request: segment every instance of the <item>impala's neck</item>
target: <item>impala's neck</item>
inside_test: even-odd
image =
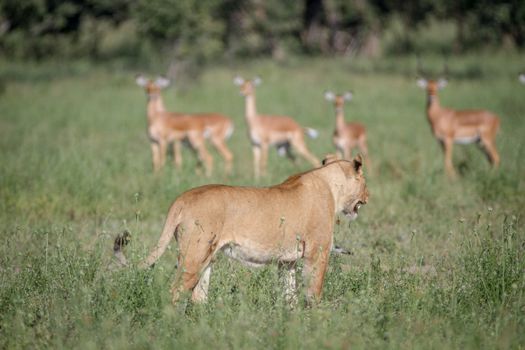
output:
[[[153,95],[149,95],[148,97],[147,112],[148,119],[150,120],[156,117],[159,112],[164,112],[166,111],[165,106],[163,102],[162,96],[160,94],[157,94]]]
[[[163,99],[161,94],[157,94],[153,95],[150,95],[148,98],[148,104],[151,104],[153,109],[154,108],[157,110],[155,111],[161,112],[166,111],[166,109],[164,104]]]
[[[427,109],[432,109],[439,108],[440,106],[439,98],[437,94],[427,94]]]
[[[341,106],[337,106],[335,107],[336,117],[336,129],[341,130],[345,128],[344,111],[343,107]]]
[[[253,94],[246,95],[245,98],[245,116],[248,122],[250,122],[254,121],[257,117],[255,94],[251,93]]]
[[[438,95],[436,94],[428,94],[427,97],[427,115],[429,119],[433,119],[438,115],[441,108]]]

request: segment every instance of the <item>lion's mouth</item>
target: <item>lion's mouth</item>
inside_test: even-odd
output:
[[[348,208],[345,208],[343,211],[344,215],[351,220],[354,220],[358,215],[359,208],[365,203],[360,200],[357,200],[354,205]]]

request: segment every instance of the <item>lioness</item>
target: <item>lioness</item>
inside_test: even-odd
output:
[[[304,257],[303,275],[307,285],[307,299],[312,302],[320,298],[324,277],[333,243],[333,231],[336,212],[341,212],[351,219],[356,219],[360,205],[367,203],[368,193],[363,174],[361,157],[357,156],[353,161],[326,159],[321,167],[289,177],[285,182],[268,188],[236,187],[221,185],[208,185],[192,189],[179,196],[170,207],[162,233],[157,245],[149,255],[139,266],[143,268],[151,266],[161,257],[174,235],[179,245],[178,268],[177,276],[172,286],[172,301],[176,303],[182,291],[192,291],[192,300],[196,302],[206,301],[211,271],[211,262],[219,251],[254,268],[276,260],[285,273],[288,291],[287,298],[295,291],[295,261]],[[124,266],[128,264],[120,248],[128,242],[127,237],[119,236],[115,241],[114,252]]]

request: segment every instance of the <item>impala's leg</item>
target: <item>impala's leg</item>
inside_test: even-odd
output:
[[[296,151],[306,159],[315,167],[317,167],[321,164],[318,158],[313,155],[308,149],[305,143],[304,138],[302,132],[295,137],[290,140],[290,142]]]
[[[332,139],[334,145],[336,149],[336,155],[338,159],[343,159],[344,155],[343,148],[341,147],[341,143],[339,139],[339,138],[334,135]]]
[[[182,167],[182,162],[181,145],[181,141],[179,140],[175,140],[173,143],[173,147],[174,161],[176,168],[179,169]]]
[[[155,172],[158,172],[160,169],[160,153],[159,144],[155,142],[150,142],[152,153],[153,168]]]
[[[497,151],[495,144],[495,137],[492,135],[487,135],[482,135],[481,138],[482,145],[487,156],[489,160],[493,167],[497,168],[499,165],[500,161],[500,157]]]
[[[279,270],[284,288],[284,296],[286,301],[290,304],[294,304],[297,302],[297,298],[296,287],[297,289],[296,280],[296,272],[295,263],[279,263]]]
[[[166,141],[162,140],[160,141],[159,142],[159,149],[160,167],[164,167],[166,159],[167,147],[168,145]]]
[[[259,145],[253,145],[252,148],[254,159],[254,174],[256,179],[259,179],[260,175],[260,171],[261,153],[261,149]]]
[[[266,143],[261,143],[261,167],[261,174],[264,176],[268,175],[267,174],[267,167],[268,153],[268,149],[269,145]]]
[[[327,245],[325,246],[320,246],[311,251],[307,256],[305,253],[305,260],[303,270],[303,275],[307,285],[307,290],[306,294],[308,303],[319,301],[321,296],[324,279],[328,263],[331,246]]]
[[[336,147],[336,154],[338,159],[344,159],[344,154],[343,149],[339,148],[341,147]]]
[[[284,147],[286,147],[285,149],[287,158],[294,164],[297,164],[297,159],[293,153],[291,147],[289,143]]]
[[[352,151],[354,147],[351,143],[344,148],[344,150],[343,159],[347,160],[351,160],[352,158]]]
[[[453,146],[453,140],[452,138],[448,138],[442,141],[442,145],[444,153],[444,159],[445,169],[449,177],[453,178],[457,175],[456,174],[453,164],[452,158]]]
[[[230,175],[232,171],[233,155],[224,142],[224,140],[218,137],[216,137],[211,140],[213,144],[218,151],[224,159],[225,163],[224,169],[226,174]]]
[[[211,175],[213,171],[213,159],[211,155],[209,153],[204,143],[203,143],[198,146],[199,157],[204,161],[206,174],[207,177],[211,176]]]
[[[213,158],[209,153],[206,147],[205,142],[201,134],[194,133],[187,136],[191,144],[196,150],[198,154],[199,160],[204,164],[206,176],[211,176],[213,169]]]

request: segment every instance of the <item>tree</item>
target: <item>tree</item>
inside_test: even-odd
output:
[[[88,18],[94,21],[106,20],[116,24],[129,17],[129,0],[67,0],[63,1],[55,0],[1,0],[0,5],[0,11],[3,15],[2,23],[4,38],[1,45],[3,49],[12,55],[39,57],[47,57],[55,54],[63,55],[77,44],[82,25]],[[92,47],[90,51],[96,56],[98,45],[97,31],[92,31]]]
[[[139,0],[134,10],[134,15],[137,20],[139,34],[153,41],[157,47],[168,53],[171,60],[170,75],[177,75],[181,69],[189,69],[210,59],[220,54],[223,49],[223,34],[225,29],[224,22],[216,15],[219,11],[220,3],[213,0]]]

